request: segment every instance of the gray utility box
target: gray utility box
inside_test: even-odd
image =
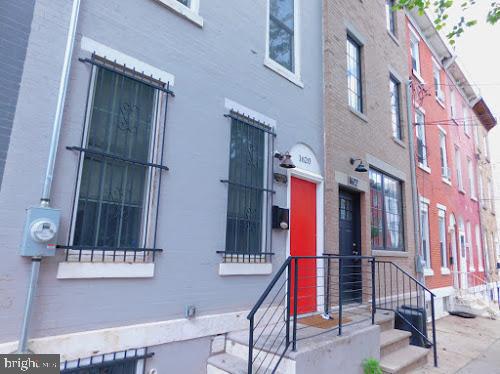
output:
[[[20,256],[37,257],[55,256],[55,252],[60,221],[60,210],[47,207],[32,207],[27,210],[26,222],[23,233]]]

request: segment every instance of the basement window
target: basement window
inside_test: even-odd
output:
[[[145,361],[154,355],[154,353],[149,353],[145,347],[141,349],[134,349],[107,354],[99,355],[61,363],[60,370],[60,374],[143,374],[145,370]]]

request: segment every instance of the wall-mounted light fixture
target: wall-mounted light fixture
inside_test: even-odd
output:
[[[357,162],[359,162],[357,166],[356,166],[354,170],[357,172],[361,173],[365,173],[368,172],[368,168],[364,165],[362,159],[356,158],[358,159],[352,158],[350,160],[350,164],[353,165]]]
[[[291,155],[287,152],[283,154],[277,151],[275,151],[274,156],[276,158],[279,160],[280,160],[280,167],[287,169],[290,169],[297,168],[291,159]]]

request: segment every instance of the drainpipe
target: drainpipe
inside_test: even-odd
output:
[[[69,25],[62,70],[61,74],[55,114],[53,125],[45,178],[40,202],[40,206],[45,207],[49,207],[50,203],[50,199],[56,156],[59,142],[64,106],[68,83],[74,44],[80,7],[81,0],[73,0],[73,3]],[[27,347],[34,297],[37,290],[40,267],[42,256],[31,257],[32,262],[31,271],[20,337],[18,349],[18,353],[27,353]]]
[[[412,82],[410,78],[406,83],[407,122],[408,132],[409,149],[411,172],[412,199],[412,203],[414,215],[413,219],[414,229],[414,237],[415,251],[417,255],[415,264],[418,280],[424,284],[425,278],[423,275],[422,266],[417,262],[421,260],[422,256],[420,244],[420,229],[419,204],[417,186],[416,167],[415,152],[413,122],[412,120],[411,87]]]

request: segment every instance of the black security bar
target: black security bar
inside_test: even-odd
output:
[[[62,374],[77,373],[85,372],[87,370],[90,372],[95,372],[92,370],[106,367],[111,369],[113,368],[117,368],[129,362],[136,362],[143,359],[145,360],[154,356],[153,352],[136,355],[127,357],[127,353],[125,350],[125,357],[116,359],[116,353],[113,354],[114,358],[113,360],[104,360],[104,355],[91,357],[89,364],[80,365],[81,360],[79,359],[77,363],[76,367],[67,368],[68,361],[66,361],[60,371]],[[98,357],[102,360],[98,362],[93,362],[93,359]]]
[[[271,126],[262,122],[258,121],[254,118],[248,116],[234,111],[230,111],[232,112],[223,115],[226,117],[240,121],[242,121],[246,124],[252,127],[254,127],[267,133],[273,135],[271,136],[276,137],[276,133],[273,130]]]
[[[56,248],[59,249],[82,250],[81,251],[85,250],[102,251],[106,252],[107,251],[111,252],[115,251],[120,252],[118,251],[131,252],[163,252],[163,249],[157,248],[142,248],[120,247],[105,247],[91,246],[87,246],[57,245]]]
[[[151,77],[151,78],[142,73],[136,71],[125,66],[126,65],[120,66],[116,62],[112,64],[97,59],[93,56],[91,59],[87,58],[79,58],[79,61],[97,66],[101,68],[121,75],[133,80],[144,84],[175,97],[175,93],[167,87],[166,89],[163,85],[169,82],[164,82],[158,81]],[[137,77],[141,74],[141,78]],[[144,79],[148,78],[148,80]]]
[[[251,189],[265,192],[274,194],[277,192],[275,191],[270,189],[262,188],[254,186],[251,186],[235,182],[230,181],[225,179],[222,179],[221,182],[226,184],[233,185],[244,188],[249,189]]]
[[[168,171],[169,169],[168,167],[163,165],[146,162],[139,161],[126,158],[108,153],[94,150],[89,150],[91,149],[75,146],[67,146],[66,149],[73,151],[83,152],[89,154],[111,159],[115,159],[121,161],[133,164],[141,165],[155,168]]]

